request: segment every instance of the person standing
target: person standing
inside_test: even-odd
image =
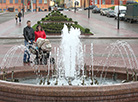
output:
[[[18,14],[20,24],[21,22],[22,13],[20,12]]]
[[[49,6],[49,11],[51,11],[51,6]]]
[[[38,38],[46,39],[46,34],[44,30],[43,30],[41,25],[37,25],[35,33],[35,42],[36,42]],[[36,62],[39,63],[38,56],[38,52],[36,55]],[[42,57],[40,60],[40,64],[42,64]],[[40,53],[40,49],[37,48],[39,47],[35,47],[39,50]]]
[[[25,46],[28,48],[24,51],[24,55],[23,62],[26,63],[30,62],[30,55],[29,50],[28,52],[29,46],[27,45],[32,44],[33,44],[34,40],[35,40],[35,36],[33,28],[31,28],[31,21],[28,20],[27,22],[27,26],[24,28],[23,33],[23,34],[25,41],[24,40]]]
[[[39,37],[40,38],[46,39],[46,35],[44,30],[42,29],[41,25],[39,25],[36,27],[35,36],[35,43]]]

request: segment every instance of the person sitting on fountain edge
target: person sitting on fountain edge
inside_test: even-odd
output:
[[[31,26],[31,21],[28,20],[27,22],[27,26],[25,27],[23,31],[23,35],[25,40],[24,42],[26,47],[29,48],[29,44],[33,44],[34,40],[35,40],[35,36],[33,28]],[[29,63],[30,61],[30,54],[28,50],[27,49],[24,51],[24,55],[23,62],[25,63]]]

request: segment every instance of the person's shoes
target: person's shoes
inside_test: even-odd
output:
[[[28,61],[27,63],[34,63],[32,61]]]
[[[33,63],[33,62],[29,60],[27,61],[23,61],[23,63]]]
[[[24,66],[28,66],[28,62],[24,61],[23,64]]]
[[[27,61],[23,61],[23,63],[29,63]]]

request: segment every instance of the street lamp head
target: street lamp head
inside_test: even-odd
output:
[[[79,5],[79,2],[77,1],[74,2],[75,5]]]

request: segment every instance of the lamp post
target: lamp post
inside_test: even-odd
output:
[[[22,6],[23,16],[24,18],[24,0],[22,0]]]
[[[118,31],[119,29],[119,22],[120,24],[119,19],[120,12],[119,7],[119,0],[118,1],[118,15],[117,26]]]
[[[100,7],[101,9],[101,0],[99,0]]]
[[[48,9],[50,5],[50,0],[47,1],[48,5]]]
[[[79,5],[79,2],[75,0],[74,4],[75,6],[74,14],[75,12],[76,14],[76,5]]]
[[[33,13],[33,0],[31,0],[31,10]]]
[[[1,8],[3,12],[3,6],[2,3],[3,5],[3,0],[1,0]]]
[[[74,3],[75,7],[74,13],[76,13],[76,0],[75,1]]]
[[[37,0],[36,1],[36,13],[37,11]]]
[[[90,0],[89,0],[89,4],[88,11],[88,18],[90,18]]]

